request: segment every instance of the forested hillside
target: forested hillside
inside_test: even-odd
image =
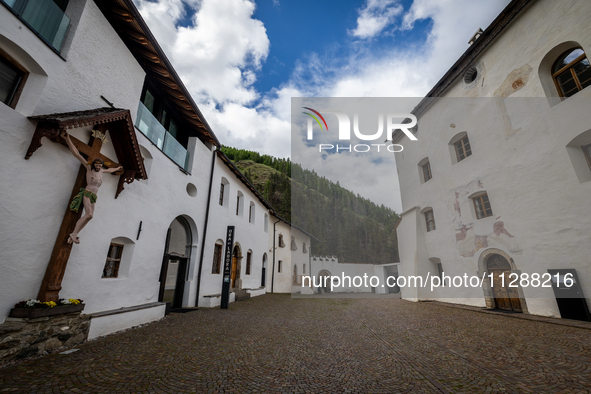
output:
[[[363,263],[385,263],[398,261],[397,241],[394,228],[398,220],[398,215],[391,209],[383,205],[379,206],[369,200],[362,197],[319,175],[313,170],[304,169],[298,164],[291,163],[290,159],[281,159],[251,151],[237,149],[223,146],[222,150],[273,206],[279,215],[315,236],[320,241],[312,240],[312,255],[337,255],[340,262]]]

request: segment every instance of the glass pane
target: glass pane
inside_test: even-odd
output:
[[[162,151],[178,165],[184,169],[186,164],[188,153],[186,148],[181,145],[169,132],[165,132],[166,136],[163,147]]]
[[[12,98],[14,92],[20,80],[21,72],[13,67],[14,66],[5,59],[0,56],[0,101],[8,105],[9,105]]]
[[[163,109],[162,114],[160,121],[161,124],[166,127],[166,123],[168,116],[167,112],[164,110]]]
[[[584,53],[582,49],[579,48],[565,54],[557,61],[552,71],[554,73],[558,71],[567,65],[578,57]]]
[[[155,103],[155,99],[153,95],[152,95],[150,91],[146,90],[145,95],[143,101],[144,106],[153,114],[154,112]]]
[[[171,118],[168,130],[171,135],[176,139],[177,137],[177,128],[175,123]]]
[[[586,58],[574,65],[575,72],[579,81],[583,89],[591,84],[591,66],[588,59]]]
[[[151,141],[160,149],[163,148],[166,130],[164,128],[152,114],[149,110],[144,104],[140,102],[139,104],[137,117],[136,120],[136,127]]]
[[[163,302],[168,302],[173,303],[177,280],[178,273],[179,269],[179,260],[170,260],[168,264],[167,274],[165,281],[165,286],[163,298]]]
[[[42,0],[29,0],[22,12],[21,17],[42,37],[56,49],[60,50],[70,22],[69,19],[54,1]]]
[[[568,70],[556,77],[556,79],[565,97],[569,97],[570,96],[578,91],[578,89],[570,71],[570,68]]]

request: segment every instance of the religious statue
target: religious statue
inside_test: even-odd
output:
[[[74,243],[79,244],[80,242],[78,234],[92,218],[97,198],[97,192],[102,183],[102,173],[114,173],[123,169],[122,165],[116,168],[104,169],[105,162],[101,159],[97,158],[92,161],[88,161],[83,158],[71,140],[69,135],[66,131],[62,131],[60,135],[66,142],[73,155],[85,166],[87,171],[86,176],[87,186],[83,189],[81,188],[79,193],[75,196],[70,205],[70,210],[77,212],[82,204],[84,208],[84,214],[77,222],[75,226],[74,231],[70,234],[67,242],[70,244]]]

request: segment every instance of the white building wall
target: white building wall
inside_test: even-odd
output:
[[[222,259],[219,274],[212,274],[215,242],[221,239],[224,251],[227,230],[227,226],[231,225],[235,226],[234,243],[239,245],[243,255],[240,266],[241,289],[260,289],[261,282],[263,254],[268,252],[268,237],[265,231],[265,215],[269,212],[258,199],[219,158],[216,158],[216,165],[213,180],[210,214],[202,272],[199,306],[218,306],[219,302],[211,303],[207,296],[221,294],[223,273],[223,257]],[[219,203],[220,189],[223,177],[229,182],[224,191],[226,203],[222,207]],[[237,195],[239,191],[244,195],[243,207],[241,215],[236,215]],[[250,274],[246,276],[246,262],[248,250],[252,250],[251,270]],[[248,210],[251,202],[255,204],[254,223],[250,223]]]
[[[572,154],[583,155],[575,149],[567,147],[576,137],[591,143],[591,115],[588,110],[591,89],[586,89],[563,101],[558,98],[555,88],[546,89],[549,76],[545,67],[576,42],[582,46],[588,56],[591,52],[591,35],[588,30],[580,28],[591,15],[591,3],[585,1],[561,2],[542,0],[530,4],[481,55],[474,63],[480,72],[477,80],[468,85],[459,77],[445,93],[444,98],[432,105],[419,119],[418,141],[400,140],[405,152],[396,155],[404,211],[416,206],[419,210],[403,217],[398,230],[402,274],[437,272],[429,258],[439,258],[446,274],[482,274],[482,253],[492,247],[509,255],[519,272],[544,274],[551,268],[576,268],[589,304],[591,294],[591,269],[588,219],[591,215],[588,200],[591,190],[591,176],[580,175],[589,169],[575,165]],[[481,289],[461,291],[448,287],[429,294],[403,288],[403,297],[410,299],[437,299],[484,307],[484,296]],[[551,288],[522,288],[528,313],[551,316],[560,316]],[[473,155],[455,165],[448,143],[458,132],[467,131]],[[494,215],[477,221],[470,195],[487,191]],[[433,178],[421,185],[418,162],[429,157]],[[433,209],[437,229],[427,233],[423,211],[427,206]],[[494,233],[501,225],[511,235]],[[460,240],[463,224],[467,229],[465,240]],[[471,101],[451,97],[474,97]],[[509,97],[495,101],[491,97]]]
[[[0,251],[0,265],[3,272],[0,288],[0,322],[4,320],[12,306],[23,299],[36,298],[69,198],[79,166],[78,162],[65,147],[46,140],[28,161],[23,160],[36,125],[25,116],[106,107],[100,95],[114,102],[117,107],[129,109],[135,119],[145,73],[92,1],[87,1],[65,61],[53,52],[11,14],[0,6],[0,47],[30,70],[30,75],[15,111],[0,103],[0,159],[3,170],[0,174],[0,199],[2,206],[0,213],[0,235],[3,247]],[[156,302],[158,298],[160,272],[168,227],[177,216],[183,215],[191,225],[193,241],[188,278],[183,299],[183,306],[195,305],[196,279],[204,221],[212,153],[209,147],[197,140],[193,142],[191,175],[187,175],[136,129],[136,135],[149,169],[149,179],[128,184],[118,198],[114,199],[118,176],[106,175],[98,195],[94,218],[80,234],[81,244],[74,245],[62,284],[61,297],[82,299],[86,302],[85,314]],[[126,240],[123,256],[126,265],[119,278],[103,280],[101,276],[110,242],[115,238]],[[85,143],[89,137],[89,127],[69,131]],[[116,158],[111,143],[105,143],[102,153],[109,157]],[[198,190],[195,197],[186,191],[189,182]],[[141,234],[137,240],[139,221],[143,222]],[[215,214],[210,222],[216,222]]]

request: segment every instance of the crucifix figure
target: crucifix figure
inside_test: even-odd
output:
[[[83,158],[72,142],[68,133],[64,130],[59,135],[64,138],[71,152],[82,164],[86,169],[86,180],[87,184],[85,188],[80,188],[79,192],[74,198],[70,205],[70,210],[77,212],[82,204],[84,208],[84,214],[77,222],[73,232],[69,235],[67,243],[71,244],[73,243],[80,244],[78,234],[93,217],[94,210],[97,197],[98,190],[102,183],[102,173],[113,173],[124,169],[122,166],[116,168],[104,169],[105,162],[101,159],[97,158],[90,162]]]

